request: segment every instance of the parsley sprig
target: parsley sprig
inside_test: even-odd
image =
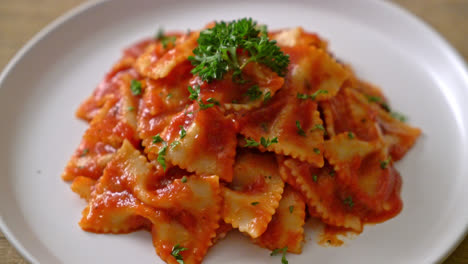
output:
[[[276,44],[276,41],[268,39],[265,29],[261,30],[251,18],[245,18],[228,22],[217,22],[213,28],[206,29],[201,32],[198,41],[198,46],[193,50],[194,56],[189,56],[189,59],[194,67],[192,74],[198,74],[203,81],[210,82],[215,79],[220,80],[229,71],[233,70],[233,79],[242,80],[241,73],[243,68],[250,62],[257,62],[265,65],[282,77],[285,75],[289,64],[289,56],[284,54]],[[249,58],[241,63],[237,55],[239,51],[247,51]]]

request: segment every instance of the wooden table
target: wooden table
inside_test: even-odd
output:
[[[0,3],[0,69],[2,69],[19,49],[37,32],[47,24],[66,11],[85,1],[83,0],[3,0]],[[393,0],[424,20],[444,36],[461,54],[468,62],[468,0]],[[27,263],[9,243],[0,231],[0,264]],[[451,264],[468,263],[468,236],[456,250],[444,263]]]

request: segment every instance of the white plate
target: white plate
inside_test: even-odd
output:
[[[439,261],[446,256],[463,237],[468,224],[468,142],[468,74],[463,62],[450,46],[427,26],[404,11],[383,1],[360,0],[348,1],[231,1],[197,0],[193,1],[145,0],[133,1],[117,0],[106,2],[87,4],[67,14],[42,31],[18,53],[0,77],[0,119],[2,123],[0,133],[0,163],[1,173],[0,188],[1,228],[10,241],[31,263],[134,263],[162,263],[154,252],[149,233],[143,231],[127,235],[98,235],[82,231],[77,224],[85,205],[60,178],[63,167],[79,142],[86,125],[75,118],[74,113],[80,101],[87,97],[118,57],[122,48],[137,40],[154,34],[159,26],[171,29],[199,28],[213,19],[231,19],[250,16],[272,28],[302,26],[319,34],[330,41],[331,49],[339,58],[352,64],[360,76],[382,87],[394,107],[410,116],[410,123],[423,129],[424,134],[407,156],[397,166],[404,180],[402,193],[404,208],[400,215],[390,221],[374,226],[367,226],[362,234],[339,248],[326,248],[318,246],[312,233],[307,231],[304,253],[300,255],[288,254],[289,263],[427,263]],[[268,251],[257,247],[241,236],[233,234],[209,251],[205,263],[280,263],[280,258],[271,258]]]

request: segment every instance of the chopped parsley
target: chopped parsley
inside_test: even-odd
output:
[[[192,73],[200,76],[203,81],[210,82],[215,79],[220,80],[229,71],[233,70],[233,79],[237,78],[242,80],[240,76],[244,67],[251,62],[256,62],[265,65],[280,76],[285,76],[289,62],[289,56],[284,54],[274,40],[269,40],[267,35],[257,28],[257,23],[250,18],[244,18],[228,22],[216,22],[214,27],[201,31],[198,40],[198,46],[193,50],[194,56],[188,57],[194,67]],[[246,52],[249,57],[242,65],[237,55],[239,50]]]
[[[367,95],[366,94],[366,98],[367,98],[369,102],[379,102],[379,104],[382,100],[381,98],[377,96]]]
[[[349,197],[346,197],[343,201],[344,204],[350,206],[348,207],[353,208],[354,204],[353,200],[351,196],[347,196]]]
[[[84,157],[85,156],[89,153],[89,150],[90,149],[87,148],[83,149],[83,150],[80,156],[80,157]]]
[[[167,145],[165,145],[165,146],[161,148],[158,152],[157,162],[163,167],[164,171],[166,170],[166,162],[165,157],[167,149]]]
[[[140,81],[133,79],[131,81],[130,88],[133,95],[140,95],[142,90],[142,85]]]
[[[170,93],[168,93],[166,97],[168,99],[172,98],[172,94]]]
[[[153,136],[153,140],[152,143],[154,144],[159,143],[164,141],[161,137],[159,133],[155,136]]]
[[[251,205],[255,206],[259,204],[259,202],[257,200],[256,202],[252,202]]]
[[[181,139],[183,139],[186,135],[186,131],[182,125],[178,126],[180,127],[180,132],[179,130],[180,138]]]
[[[173,47],[175,45],[176,37],[177,36],[166,36],[163,29],[159,29],[157,34],[155,38],[160,41],[163,46],[164,49],[166,49],[170,43]]]
[[[181,179],[182,184],[183,183],[186,183],[187,181],[187,177],[185,176],[184,175]]]
[[[269,102],[267,101],[271,100],[271,92],[269,91],[267,92],[266,92],[263,99],[264,103]]]
[[[315,100],[318,95],[323,94],[328,94],[328,92],[327,90],[319,89],[311,95],[303,94],[299,93],[298,92],[296,97],[299,99],[303,99],[304,100],[308,99]]]
[[[324,131],[325,129],[322,124],[317,124],[313,127],[315,128],[313,129],[320,130]]]
[[[129,111],[133,111],[135,108],[132,106],[130,106],[126,109]]]
[[[260,144],[253,139],[245,138],[246,144],[245,143],[244,147],[258,147]]]
[[[306,136],[306,134],[302,127],[300,123],[300,121],[296,120],[297,134],[298,134],[304,137]]]
[[[319,154],[320,154],[320,149],[316,148],[313,148],[314,153]]]
[[[315,173],[312,177],[313,177],[313,181],[316,182],[318,181],[318,177]]]
[[[214,106],[215,105],[220,105],[220,102],[213,98],[210,97],[205,101],[209,103],[205,103],[201,100],[200,93],[200,86],[197,86],[197,85],[193,87],[192,86],[188,86],[188,90],[190,93],[189,99],[191,100],[195,100],[197,101],[199,105],[201,110],[204,110]]]
[[[390,162],[390,158],[386,159],[388,160],[380,161],[380,166],[382,170],[387,169],[387,167]]]
[[[174,141],[170,144],[171,148],[172,149],[173,149],[178,145],[180,144],[180,141]]]
[[[172,249],[171,255],[174,257],[179,264],[184,264],[183,257],[179,254],[182,252],[189,249],[182,247],[178,244],[176,244]]]
[[[292,214],[294,210],[294,206],[292,205],[290,206],[289,207],[289,212]]]
[[[190,93],[189,99],[192,100],[197,100],[199,96],[200,90],[200,86],[196,85],[194,87],[190,86],[188,86],[188,90]]]
[[[286,258],[286,254],[288,249],[288,247],[283,247],[285,248],[279,248],[275,249],[271,252],[270,256],[274,256],[280,254],[278,253],[282,253],[282,258],[281,260],[282,264],[288,264],[288,262]]]
[[[210,103],[214,103],[216,105],[220,106],[220,102],[215,99],[210,97],[210,99],[209,97],[206,101]]]
[[[200,107],[201,110],[205,110],[214,106],[214,103],[206,104],[201,101],[203,100],[199,100],[198,103]]]
[[[328,94],[328,91],[326,90],[320,89],[318,90],[311,95],[310,94],[310,99],[315,100],[318,95],[323,94]]]
[[[349,131],[351,132],[348,132],[348,138],[350,139],[354,139],[355,137],[353,133],[354,132]]]
[[[274,138],[270,140],[269,138],[267,139],[266,139],[263,137],[262,136],[260,142],[263,147],[268,148],[271,144],[278,143],[278,139],[279,138],[275,137]]]
[[[247,96],[250,98],[250,101],[258,100],[262,95],[262,90],[261,92],[258,85],[254,85],[250,88],[249,88],[245,94]]]
[[[407,121],[407,117],[404,115],[400,113],[396,112],[395,113],[394,111],[390,113],[391,116],[396,119],[402,122],[406,122]]]

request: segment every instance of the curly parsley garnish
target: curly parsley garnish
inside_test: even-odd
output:
[[[151,142],[155,144],[158,143],[165,141],[161,138],[161,137],[159,133],[155,136],[153,136],[153,141]]]
[[[308,99],[315,100],[318,95],[323,94],[328,94],[328,92],[327,90],[319,89],[311,95],[305,94],[297,93],[296,97],[299,99],[303,99],[304,100]]]
[[[262,95],[262,90],[261,92],[258,85],[254,85],[250,88],[249,88],[245,94],[247,96],[248,96],[251,101],[253,101],[259,99]]]
[[[192,74],[198,74],[203,81],[210,82],[215,79],[220,80],[229,71],[233,71],[233,79],[236,78],[242,80],[241,74],[243,69],[248,63],[253,62],[264,64],[279,75],[283,76],[286,74],[289,63],[289,56],[284,54],[276,44],[276,41],[268,39],[265,28],[260,30],[256,22],[251,19],[244,18],[228,22],[217,22],[213,28],[206,29],[201,32],[198,41],[198,46],[193,50],[194,56],[189,56],[189,59],[194,67]],[[246,52],[249,57],[246,61],[241,63],[237,55],[239,51]]]
[[[260,144],[253,139],[245,138],[246,144],[245,143],[244,147],[258,147]]]

